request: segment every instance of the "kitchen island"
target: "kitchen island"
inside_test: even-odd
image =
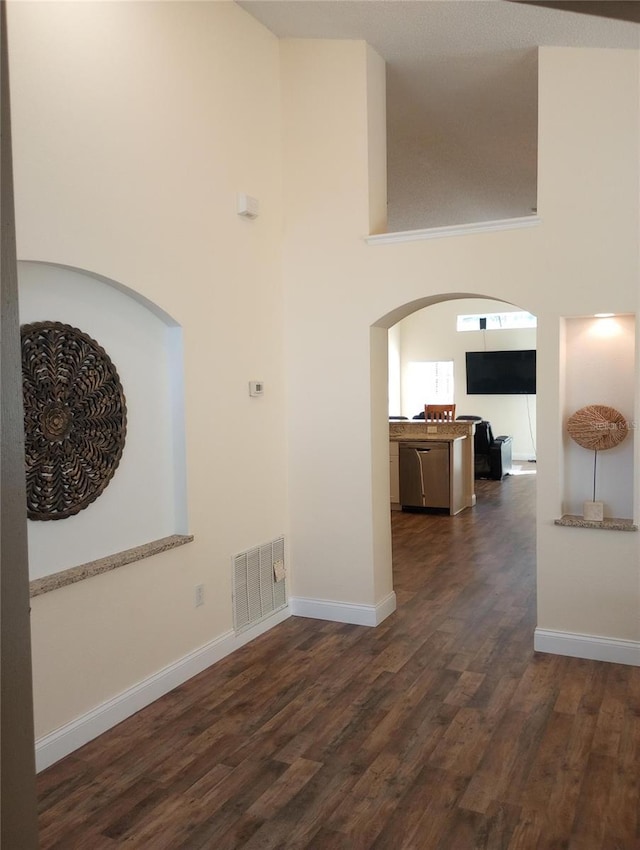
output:
[[[390,461],[390,494],[391,508],[396,510],[402,507],[400,492],[400,446],[409,444],[418,447],[423,443],[426,447],[429,442],[449,445],[449,462],[448,471],[442,471],[442,475],[448,475],[449,479],[448,486],[449,498],[447,506],[450,514],[454,514],[476,504],[474,470],[474,443],[475,423],[471,421],[456,421],[449,423],[437,423],[420,420],[389,421]],[[406,500],[406,492],[402,495]]]

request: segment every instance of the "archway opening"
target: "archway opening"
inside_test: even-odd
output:
[[[390,450],[390,417],[397,414],[412,420],[430,399],[424,398],[418,406],[415,401],[420,391],[408,386],[417,371],[408,364],[449,362],[453,369],[452,401],[456,403],[456,415],[475,415],[492,423],[494,434],[512,436],[512,474],[536,473],[536,393],[478,394],[466,392],[466,351],[537,350],[535,327],[511,327],[483,322],[483,326],[469,332],[456,330],[456,317],[467,314],[513,314],[525,312],[526,308],[490,296],[471,293],[446,293],[413,301],[399,307],[380,319],[371,329],[372,370],[372,453],[374,504],[374,525],[380,548],[388,554],[388,573],[392,572],[391,489],[394,462]],[[393,588],[393,580],[378,563],[376,574],[382,588]],[[532,494],[529,508],[535,517],[535,498]],[[531,493],[535,494],[535,480],[531,480]],[[455,521],[455,517],[443,517],[443,520]],[[465,511],[475,511],[475,507],[467,507]],[[379,492],[384,480],[384,493]]]

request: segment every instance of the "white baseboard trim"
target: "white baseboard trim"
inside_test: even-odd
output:
[[[239,634],[229,631],[77,718],[36,741],[36,770],[42,771],[153,702],[173,689],[293,615],[375,627],[396,610],[396,597],[393,591],[377,604],[370,606],[313,599],[291,598],[287,607],[253,627]]]
[[[560,632],[537,628],[534,635],[534,647],[536,651],[579,658],[636,666],[640,666],[640,642],[636,641],[622,640],[597,636],[564,632]]]
[[[292,612],[290,607],[285,607],[253,627],[239,634],[230,631],[204,645],[81,716],[36,741],[36,770],[41,771],[100,735],[194,676],[290,617]]]
[[[375,625],[379,624],[396,611],[397,605],[396,593],[392,591],[378,603],[375,605],[376,617],[376,621]]]
[[[294,597],[289,599],[289,604],[293,615],[299,616],[367,626],[377,626],[385,619],[396,610],[396,592],[392,592],[375,605],[363,605],[311,598]]]
[[[515,461],[535,462],[536,459],[534,455],[530,453],[512,453],[512,460]]]

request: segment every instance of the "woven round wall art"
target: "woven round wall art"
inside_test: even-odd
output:
[[[100,496],[112,478],[122,456],[126,433],[126,402],[118,374],[109,356],[95,340],[76,328],[57,322],[37,322],[21,327],[27,503],[27,516],[33,520],[54,520],[67,518],[83,510]]]
[[[578,410],[570,417],[567,423],[567,431],[571,438],[582,447],[596,451],[600,451],[613,448],[624,440],[628,432],[628,425],[624,416],[614,408],[603,405],[589,405]]]

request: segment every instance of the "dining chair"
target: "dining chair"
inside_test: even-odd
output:
[[[455,420],[456,404],[427,404],[425,407],[425,421],[429,420],[433,422],[447,423]]]

